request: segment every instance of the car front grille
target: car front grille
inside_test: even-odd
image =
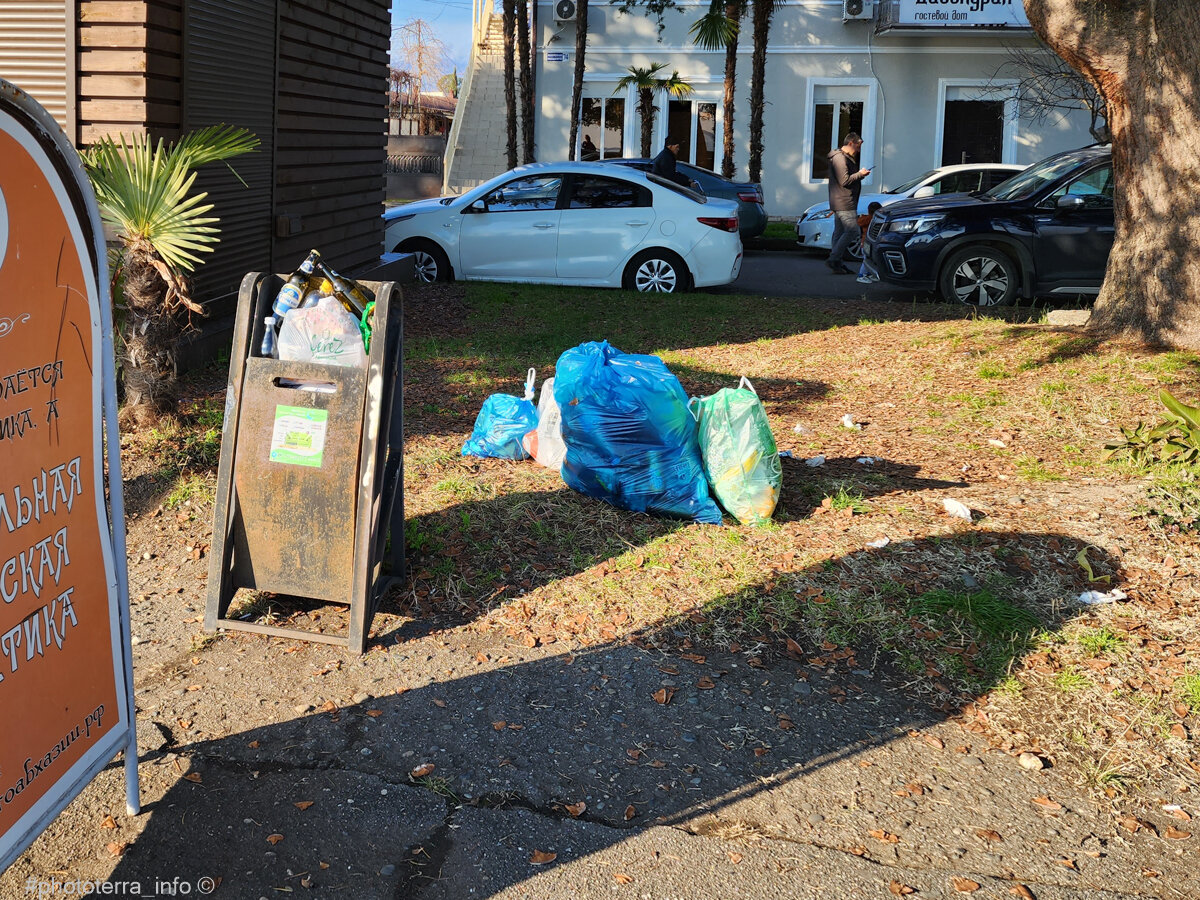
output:
[[[882,230],[884,224],[883,219],[880,215],[876,214],[869,223],[868,228],[868,238],[873,242],[877,240]]]

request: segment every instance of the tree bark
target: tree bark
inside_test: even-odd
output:
[[[568,160],[574,161],[577,157],[577,142],[581,110],[583,77],[584,73],[587,31],[588,0],[578,0],[576,20],[575,53],[569,135]]]
[[[651,90],[646,88],[638,90],[639,100],[637,107],[641,122],[640,149],[642,157],[648,157],[652,155],[652,140],[653,118],[655,107]]]
[[[506,109],[506,144],[507,166],[510,170],[518,165],[517,146],[517,120],[514,55],[514,44],[516,21],[516,0],[503,0],[502,8],[504,69],[504,89]]]
[[[125,307],[125,318],[119,354],[125,401],[120,413],[120,422],[123,427],[138,428],[152,425],[177,409],[175,366],[175,351],[185,328],[167,302],[168,286],[150,258],[139,250],[130,250],[126,255],[120,293]]]
[[[761,182],[761,168],[763,152],[763,125],[766,52],[771,21],[774,10],[774,0],[753,0],[753,39],[749,134],[750,142],[748,175],[751,182]]]
[[[735,107],[734,102],[736,78],[736,68],[738,45],[738,38],[736,37],[726,46],[724,75],[723,116],[723,147],[721,172],[724,177],[733,179],[736,169],[734,162],[734,117]],[[731,3],[725,6],[725,17],[740,21],[740,11],[737,4]]]
[[[522,163],[527,164],[535,161],[534,140],[534,99],[529,12],[528,0],[517,0],[517,43],[520,66],[520,104],[522,151]]]
[[[1090,79],[1107,102],[1114,165],[1116,234],[1103,287],[1094,307],[1091,324],[1102,332],[1135,337],[1147,343],[1200,349],[1200,133],[1200,23],[1194,4],[1168,0],[1023,0],[1033,30],[1069,64]]]

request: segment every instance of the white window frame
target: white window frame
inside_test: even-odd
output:
[[[867,87],[867,98],[864,106],[862,131],[863,147],[859,163],[861,168],[875,169],[877,101],[878,97],[878,82],[872,78],[846,77],[818,77],[807,79],[805,98],[803,150],[802,160],[799,168],[801,185],[827,185],[827,179],[812,179],[811,172],[815,149],[815,93],[817,87]],[[875,182],[875,171],[861,182],[867,186]]]
[[[619,99],[621,95],[611,90],[607,93],[600,94],[589,91],[589,84],[595,90],[595,85],[614,84],[619,80],[620,76],[598,75],[591,78],[585,77],[580,97],[580,120],[582,116],[582,103],[588,99],[606,101],[610,99]],[[629,144],[628,137],[631,133],[630,128],[632,124],[636,125],[636,115],[631,117],[629,92],[627,89],[625,99],[625,106],[622,126],[625,139],[624,143]],[[576,135],[575,158],[578,161],[581,157],[581,147],[584,134],[582,124]],[[600,129],[601,141],[597,146],[601,154],[600,158],[604,160],[604,126],[602,118]],[[629,156],[629,147],[622,147],[623,158]]]
[[[987,79],[939,78],[938,86],[937,112],[936,116],[934,150],[931,168],[940,168],[943,153],[944,133],[944,124],[947,96],[951,88],[992,88],[1003,87],[1008,88],[1009,94],[1004,99],[1004,107],[1001,164],[1016,164],[1019,115],[1018,81],[1014,79]]]
[[[665,101],[658,104],[659,108],[655,118],[655,131],[658,138],[657,142],[652,142],[652,155],[661,150],[667,137],[669,103],[675,101],[688,102],[693,104],[706,103],[714,103],[715,109],[714,141],[716,145],[714,149],[714,171],[719,173],[723,162],[724,134],[723,80],[721,96],[710,97],[705,90],[696,90],[692,93],[682,97],[665,96]],[[694,158],[699,120],[698,109],[693,105],[689,124],[688,145]],[[697,166],[693,158],[679,161]]]

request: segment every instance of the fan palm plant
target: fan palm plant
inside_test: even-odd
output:
[[[203,310],[191,297],[186,275],[201,261],[198,253],[211,252],[218,239],[217,217],[208,215],[214,204],[204,204],[207,193],[191,194],[197,167],[251,152],[260,140],[246,129],[221,125],[195,130],[168,145],[141,135],[115,140],[106,136],[81,154],[104,221],[115,228],[122,244],[120,265],[114,268],[114,288],[119,283],[123,319],[120,361],[125,400],[121,424],[137,426],[151,424],[174,409],[175,351],[192,313],[203,314]]]
[[[633,87],[638,97],[637,108],[641,121],[641,156],[646,157],[651,156],[651,140],[654,113],[657,108],[654,101],[656,95],[664,93],[676,98],[686,96],[693,92],[692,85],[680,77],[678,71],[673,71],[669,78],[659,77],[658,73],[665,69],[668,64],[659,62],[645,67],[631,66],[626,70],[630,73],[622,77],[617,83],[614,93]]]

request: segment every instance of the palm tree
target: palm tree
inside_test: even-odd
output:
[[[572,102],[569,131],[568,160],[575,160],[580,117],[582,108],[582,88],[587,38],[588,0],[578,0],[576,17],[575,54],[572,93]]]
[[[520,66],[520,83],[519,90],[520,98],[521,122],[522,164],[528,164],[535,160],[534,138],[534,90],[532,70],[533,66],[533,58],[531,50],[529,10],[527,0],[518,0],[517,13],[517,41]]]
[[[658,77],[658,73],[667,67],[667,63],[653,63],[646,67],[630,66],[627,70],[630,74],[624,76],[618,81],[614,93],[632,86],[638,95],[637,110],[641,118],[641,156],[646,157],[651,156],[651,142],[654,112],[657,108],[654,103],[655,94],[665,93],[673,97],[683,97],[693,92],[692,85],[680,78],[678,71],[673,71],[669,78]]]
[[[502,0],[503,45],[504,61],[503,66],[504,88],[506,111],[506,141],[507,167],[511,169],[517,167],[517,135],[514,60],[514,44],[516,24],[516,0]]]
[[[713,50],[724,47],[725,55],[723,109],[723,143],[721,173],[727,178],[733,178],[735,173],[734,156],[734,105],[737,53],[741,19],[745,12],[746,0],[733,0],[722,5],[722,0],[711,0],[710,10],[689,29],[695,44],[706,50]]]
[[[749,181],[760,182],[763,150],[763,119],[766,52],[771,22],[775,8],[775,0],[751,0],[753,12],[753,38],[749,137],[750,141],[749,158]]]
[[[175,351],[192,313],[205,314],[192,298],[186,276],[200,260],[197,252],[211,252],[218,239],[217,216],[207,216],[214,204],[201,204],[208,193],[190,194],[199,166],[254,151],[260,140],[246,129],[220,125],[194,131],[165,147],[161,139],[154,146],[147,135],[134,135],[127,144],[124,135],[117,142],[107,136],[81,154],[105,222],[115,227],[123,244],[121,265],[114,268],[114,282],[119,276],[124,320],[121,359],[125,406],[121,414],[122,424],[136,426],[151,424],[175,409]]]

